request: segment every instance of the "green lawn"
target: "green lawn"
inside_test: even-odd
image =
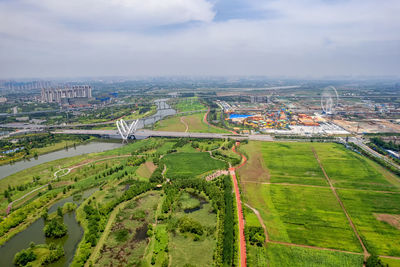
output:
[[[166,155],[162,158],[162,162],[167,165],[167,170],[166,174],[167,178],[184,177],[194,177],[205,173],[212,170],[223,169],[227,168],[227,164],[225,162],[211,158],[208,152],[198,152],[196,153],[175,153]]]
[[[358,230],[367,247],[368,251],[377,253],[379,255],[400,256],[400,230],[386,222],[378,220],[376,216],[380,214],[400,215],[400,194],[388,194],[373,192],[360,191],[342,190],[337,191]]]

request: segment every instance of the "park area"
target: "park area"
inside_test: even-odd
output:
[[[248,162],[238,170],[243,196],[246,231],[248,263],[251,266],[362,266],[363,260],[370,255],[375,255],[391,266],[400,266],[400,179],[374,162],[348,149],[341,144],[329,143],[250,142],[240,147],[241,151],[248,156]]]

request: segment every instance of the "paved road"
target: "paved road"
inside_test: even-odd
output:
[[[359,146],[362,149],[368,153],[373,155],[374,156],[383,160],[387,163],[398,169],[400,169],[400,166],[395,163],[386,157],[387,156],[382,155],[369,147],[363,143],[363,141],[358,138],[354,137],[352,137],[351,139],[350,137],[350,142],[352,142]]]
[[[240,193],[238,184],[236,176],[235,170],[241,167],[246,163],[247,159],[243,154],[239,153],[235,150],[235,147],[239,145],[238,141],[235,146],[232,149],[232,151],[240,155],[242,159],[242,163],[238,166],[229,168],[230,173],[233,180],[235,196],[238,214],[239,230],[240,254],[240,266],[242,267],[247,267],[246,244],[244,232],[244,221],[243,214],[242,205],[240,197]]]
[[[157,131],[142,129],[135,131],[135,136],[144,138],[149,137],[174,137],[179,138],[183,137],[198,138],[219,138],[217,139],[231,138],[237,140],[241,140],[245,139],[263,141],[273,141],[272,136],[266,135],[237,135],[229,134],[207,133],[180,132],[161,131]],[[96,135],[120,138],[119,133],[115,130],[81,130],[69,129],[67,130],[61,130],[53,131],[53,133],[62,134],[81,134]]]

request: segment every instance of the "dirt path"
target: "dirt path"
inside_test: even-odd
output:
[[[240,266],[242,267],[246,267],[247,265],[246,252],[246,244],[244,232],[244,222],[242,206],[240,196],[239,188],[236,176],[235,170],[241,167],[246,163],[247,159],[245,156],[235,150],[235,147],[239,145],[241,143],[237,142],[236,141],[236,145],[232,147],[232,151],[233,151],[238,154],[242,157],[242,163],[238,166],[229,168],[229,170],[233,180],[236,202],[238,214],[239,230],[240,252]]]
[[[259,221],[259,222],[264,230],[265,238],[265,243],[269,242],[270,240],[269,241],[269,236],[267,230],[267,229],[261,216],[258,210],[250,206],[249,204],[245,203],[245,205],[253,211],[257,217]]]
[[[185,133],[188,132],[189,127],[187,123],[184,121],[183,116],[181,116],[180,119],[181,123],[183,123],[185,125],[186,129],[185,128]]]
[[[65,168],[55,171],[53,175],[54,177],[50,182],[39,187],[25,194],[19,198],[9,203],[9,204],[6,211],[7,216],[9,214],[12,208],[13,204],[23,199],[33,193],[44,188],[50,184],[50,183],[56,179],[64,176],[70,173],[71,170],[96,162],[105,160],[110,159],[126,157],[132,156],[130,155],[122,155],[120,156],[116,156],[108,157],[84,163],[85,164],[76,165],[70,168]],[[67,171],[59,176],[58,173],[62,171]]]
[[[323,166],[313,146],[312,149],[314,156],[318,163],[330,187],[332,191],[340,205],[348,220],[350,225],[352,228],[354,233],[358,239],[361,245],[363,250],[364,260],[366,260],[370,254],[369,253],[366,248],[358,232],[349,215],[334,187],[331,181],[323,167]]]
[[[208,107],[208,109],[204,116],[203,121],[205,123],[211,127],[218,129],[219,129],[231,132],[233,134],[238,134],[234,131],[232,131],[224,128],[218,127],[209,123],[207,119],[208,115],[210,111],[210,107]]]

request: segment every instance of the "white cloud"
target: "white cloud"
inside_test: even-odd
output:
[[[60,18],[79,23],[85,22],[108,27],[129,25],[134,27],[141,26],[157,26],[197,21],[208,22],[212,20],[214,16],[213,5],[209,2],[205,0],[39,0],[21,0],[27,3],[42,8],[51,14]]]
[[[252,5],[258,5],[260,9],[273,10],[277,15],[272,18],[213,21],[213,6],[209,1],[195,0],[148,0],[136,1],[72,0],[68,1],[34,0],[8,0],[0,3],[0,76],[60,76],[111,75],[216,74],[310,75],[373,74],[397,74],[400,67],[400,19],[395,13],[399,12],[400,0],[386,0],[385,4],[377,0],[358,0],[340,1],[328,5],[320,0],[308,0],[298,1],[282,0],[264,1],[252,0]],[[152,27],[192,21],[203,21],[186,27],[152,31]],[[125,23],[130,30],[114,30]],[[89,26],[97,22],[101,27],[93,29]]]

